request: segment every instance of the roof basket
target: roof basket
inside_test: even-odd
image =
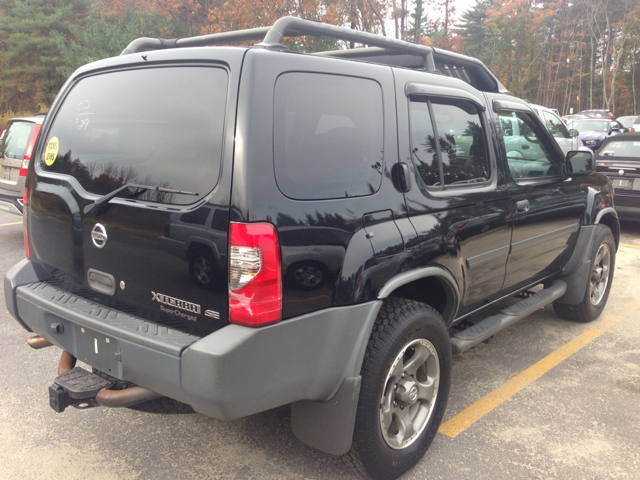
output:
[[[288,50],[281,42],[285,37],[297,37],[306,35],[321,36],[366,45],[370,47],[320,52],[314,55],[338,57],[371,62],[425,71],[431,73],[448,75],[462,80],[481,91],[509,94],[506,89],[484,64],[477,59],[448,51],[346,28],[295,17],[282,17],[271,26],[177,39],[163,39],[143,37],[134,40],[122,51],[121,56],[146,50],[222,45],[230,45],[248,41],[262,41],[255,46],[275,50]]]

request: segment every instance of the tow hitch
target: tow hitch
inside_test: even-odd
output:
[[[117,407],[127,407],[158,398],[163,396],[149,390],[136,386],[119,390],[110,390],[111,387],[115,386],[116,382],[102,377],[86,370],[81,367],[75,367],[76,359],[69,352],[63,351],[58,368],[58,376],[49,388],[49,394],[50,406],[58,413],[62,412],[69,406],[84,409],[98,406]]]
[[[53,385],[49,387],[49,394],[50,406],[58,413],[64,411],[66,407],[71,406],[82,408],[87,408],[98,405],[93,400],[102,389],[107,389],[113,386],[115,382],[107,380],[80,367],[75,367],[56,378]]]

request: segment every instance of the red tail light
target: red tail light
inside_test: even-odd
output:
[[[25,177],[27,174],[29,162],[31,158],[34,146],[40,130],[41,129],[41,125],[36,124],[29,139],[27,149],[24,155],[19,174],[20,177]]]
[[[282,295],[281,264],[278,237],[274,226],[266,223],[236,223],[232,222],[230,230],[229,281],[229,314],[230,322],[246,326],[257,327],[275,323],[282,319]]]
[[[164,224],[163,233],[164,237],[169,238],[170,238],[171,234],[171,223],[170,221]]]
[[[29,239],[27,231],[27,219],[28,211],[27,213],[28,199],[28,189],[25,187],[23,194],[22,205],[23,203],[23,233],[24,245],[26,257],[30,259],[30,254]]]

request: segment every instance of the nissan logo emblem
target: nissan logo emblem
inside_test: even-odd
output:
[[[96,247],[100,249],[104,247],[108,239],[105,227],[97,222],[93,228],[91,232],[91,236],[93,243]]]
[[[418,396],[418,387],[417,389],[416,385],[413,385],[409,391],[409,398],[411,403],[413,403],[417,400]]]

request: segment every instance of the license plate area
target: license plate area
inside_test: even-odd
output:
[[[2,166],[2,170],[0,173],[0,179],[6,182],[12,182],[12,171],[15,170],[11,167]]]
[[[631,190],[633,187],[633,179],[627,179],[613,178],[612,182],[614,189],[618,189]]]
[[[76,325],[74,325],[75,330],[76,348],[76,358],[80,361],[92,366],[103,372],[117,377],[121,376],[120,348],[117,340],[113,338],[87,328]]]

